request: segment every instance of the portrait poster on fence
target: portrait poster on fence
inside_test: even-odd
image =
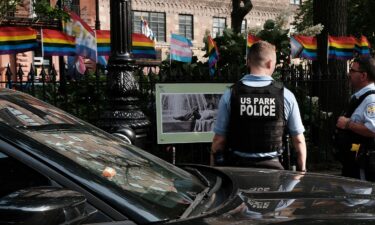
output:
[[[158,144],[185,143],[211,142],[214,134],[213,129],[218,111],[218,107],[221,96],[224,92],[231,84],[225,83],[176,83],[172,84],[156,84],[156,101],[157,123],[157,132]]]

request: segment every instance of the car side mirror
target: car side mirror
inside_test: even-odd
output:
[[[7,225],[37,225],[74,225],[79,224],[89,217],[92,214],[85,211],[86,198],[80,193],[75,191],[53,187],[35,187],[17,191],[0,198],[0,224]]]

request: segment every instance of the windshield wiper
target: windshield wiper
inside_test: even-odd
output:
[[[210,187],[211,185],[209,181],[198,169],[190,167],[186,167],[185,169],[193,173],[198,177],[198,179],[202,181],[206,186]]]
[[[208,187],[203,190],[203,191],[196,195],[196,197],[192,203],[190,205],[180,217],[181,219],[186,218],[188,217],[197,206],[204,198],[208,196],[209,195],[207,195],[210,189],[210,187]]]
[[[203,181],[207,186],[203,191],[196,195],[196,197],[192,203],[190,205],[180,217],[181,219],[186,218],[190,215],[193,211],[201,202],[204,198],[208,198],[212,196],[220,187],[222,183],[222,179],[218,177],[217,175],[215,184],[212,188],[211,185],[207,178],[198,170],[194,168],[188,167],[186,169],[192,172],[197,175],[199,179]]]

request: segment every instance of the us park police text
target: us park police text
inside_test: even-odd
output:
[[[245,115],[252,116],[256,116],[275,117],[276,115],[276,99],[274,98],[262,97],[241,97],[240,100],[240,114],[241,116]]]

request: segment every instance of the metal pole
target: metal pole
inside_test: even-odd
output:
[[[99,17],[100,13],[99,0],[95,0],[96,6],[96,15],[95,28],[96,30],[100,30],[100,26],[101,26]]]
[[[109,102],[109,107],[102,115],[98,123],[98,126],[112,133],[119,133],[127,136],[132,140],[140,147],[144,147],[150,123],[143,112],[139,108],[139,101],[137,94],[139,91],[139,86],[133,74],[135,69],[135,61],[131,55],[131,35],[132,29],[131,0],[110,0],[111,54],[108,63],[108,70],[107,83]]]

